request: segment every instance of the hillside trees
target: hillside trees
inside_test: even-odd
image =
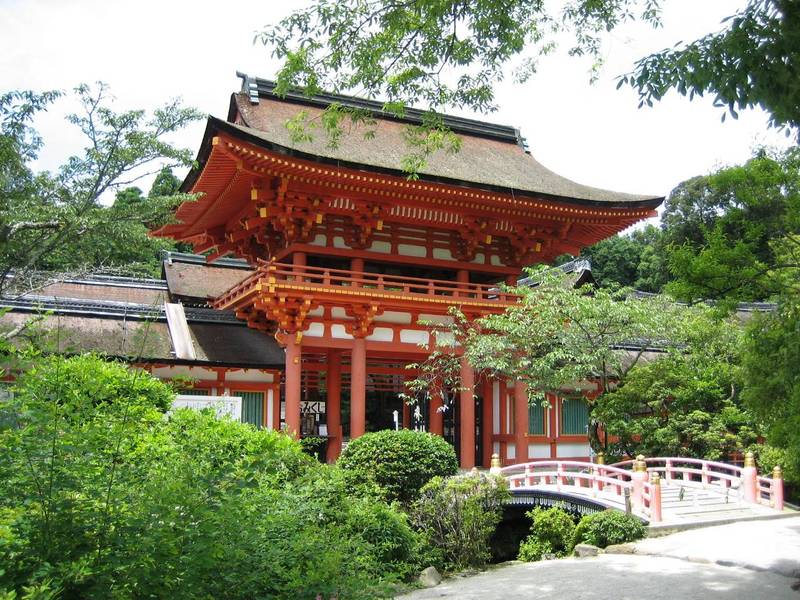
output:
[[[144,110],[113,111],[110,107],[111,98],[107,86],[99,82],[95,87],[81,85],[74,93],[82,111],[66,118],[81,131],[86,144],[82,152],[67,158],[56,172],[35,172],[32,165],[44,142],[31,123],[38,113],[49,108],[62,94],[58,92],[13,91],[0,95],[0,255],[0,293],[8,294],[36,285],[30,278],[39,269],[72,270],[95,267],[118,267],[136,261],[145,244],[143,227],[162,224],[177,204],[188,198],[163,185],[143,201],[114,203],[110,208],[103,203],[109,194],[130,186],[141,178],[167,168],[191,164],[190,150],[178,148],[169,141],[170,135],[200,117],[199,113],[174,101],[147,114]],[[125,254],[130,246],[134,256]],[[161,189],[170,191],[162,196]]]

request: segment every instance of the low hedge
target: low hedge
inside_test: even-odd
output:
[[[585,516],[580,521],[575,531],[575,543],[585,543],[604,548],[609,545],[630,542],[643,538],[646,534],[646,527],[642,521],[635,516],[612,510],[601,512]]]
[[[361,479],[372,481],[385,490],[388,499],[408,503],[414,500],[419,494],[420,489],[431,479],[436,476],[445,477],[454,475],[459,468],[454,448],[440,436],[428,433],[408,430],[385,430],[366,434],[350,442],[339,459],[338,465]]]

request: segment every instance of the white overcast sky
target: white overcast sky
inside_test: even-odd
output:
[[[756,144],[787,145],[783,134],[768,129],[766,115],[759,110],[741,112],[739,120],[720,123],[721,109],[713,107],[710,99],[689,100],[674,93],[653,108],[637,109],[637,95],[627,88],[616,90],[616,75],[630,71],[635,60],[649,53],[721,28],[720,21],[745,3],[738,0],[664,0],[664,28],[657,31],[640,24],[626,26],[609,37],[605,50],[606,63],[599,81],[590,86],[587,62],[559,54],[544,59],[536,76],[524,85],[504,83],[498,91],[498,112],[479,118],[520,127],[535,157],[546,166],[581,183],[625,192],[667,195],[677,183],[722,165],[743,162]],[[262,45],[253,45],[253,32],[301,5],[295,1],[276,2],[272,0],[225,2],[174,0],[124,2],[117,0],[0,0],[2,89],[69,89],[79,83],[102,80],[110,84],[119,108],[152,108],[174,97],[218,117],[226,117],[230,93],[239,89],[236,69],[266,78],[273,76],[276,65]],[[70,107],[62,101],[36,123],[47,144],[38,166],[55,169],[69,153],[79,151],[81,141],[62,118]],[[199,123],[179,135],[178,142],[197,151],[205,125]]]

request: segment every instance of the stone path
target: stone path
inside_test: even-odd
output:
[[[800,600],[800,593],[792,588],[800,576],[800,517],[771,521],[745,522],[682,532],[668,536],[644,540],[632,546],[633,554],[606,554],[593,558],[509,564],[471,577],[459,577],[447,580],[437,587],[413,592],[401,597],[409,600],[444,598],[499,600],[522,598],[580,600],[636,600],[640,599],[655,600],[679,599],[684,600],[746,599],[751,600]]]

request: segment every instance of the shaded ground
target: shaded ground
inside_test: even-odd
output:
[[[497,568],[475,576],[450,579],[435,588],[416,591],[401,597],[409,600],[445,598],[500,600],[520,598],[586,600],[637,600],[645,597],[649,600],[683,599],[690,600],[739,599],[800,600],[800,592],[791,589],[800,576],[800,517],[772,521],[746,522],[694,530],[642,541],[635,545],[636,554],[605,554],[595,558],[558,560],[533,563],[519,563]]]

